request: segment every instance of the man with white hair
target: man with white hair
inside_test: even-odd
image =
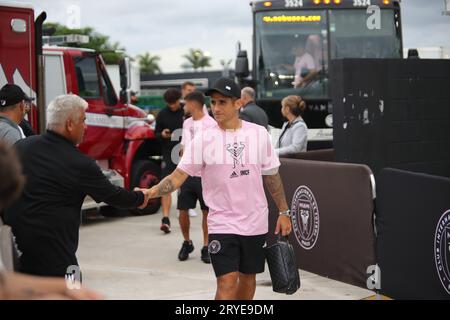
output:
[[[242,120],[260,125],[267,129],[268,129],[268,119],[267,115],[264,110],[255,103],[255,92],[253,88],[249,87],[246,87],[241,90],[241,98],[242,106],[240,111],[239,118]]]
[[[26,179],[26,184],[20,199],[5,212],[5,222],[12,227],[19,249],[22,253],[20,260],[22,272],[42,276],[65,276],[68,271],[78,267],[78,262],[76,257],[81,219],[81,208],[84,198],[88,195],[98,202],[104,202],[111,205],[124,208],[145,207],[149,199],[142,191],[130,191],[112,185],[102,173],[95,161],[79,151],[76,146],[82,142],[86,127],[85,120],[85,110],[88,105],[86,101],[75,95],[64,95],[56,98],[49,104],[47,111],[47,132],[43,135],[29,137],[20,141],[16,145]]]

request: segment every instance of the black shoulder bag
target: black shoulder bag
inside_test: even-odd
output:
[[[290,295],[296,292],[300,287],[300,276],[296,265],[294,251],[292,246],[289,242],[287,237],[278,236],[277,242],[269,247],[265,248],[266,257],[272,282],[273,291],[279,293],[283,293]]]

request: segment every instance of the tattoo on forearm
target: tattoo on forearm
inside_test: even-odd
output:
[[[264,176],[264,180],[267,187],[275,203],[280,211],[284,211],[288,209],[290,207],[288,207],[285,194],[284,189],[280,175],[277,173],[276,175],[266,176]]]
[[[175,189],[172,180],[169,178],[171,177],[166,177],[166,178],[162,180],[158,186],[157,191],[158,189],[158,196],[163,196],[172,193]]]

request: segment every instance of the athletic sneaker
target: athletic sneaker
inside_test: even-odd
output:
[[[170,221],[168,217],[163,217],[162,219],[162,223],[160,229],[162,231],[167,234],[168,233],[172,232],[171,231],[170,225]]]
[[[201,260],[205,263],[210,264],[211,262],[210,256],[208,250],[208,246],[204,246],[201,250]]]
[[[184,261],[188,259],[189,254],[193,252],[194,248],[192,241],[184,241],[181,248],[179,253],[178,258],[180,261]]]
[[[196,209],[189,209],[189,210],[188,212],[190,217],[196,217],[198,215],[196,211],[194,210]]]

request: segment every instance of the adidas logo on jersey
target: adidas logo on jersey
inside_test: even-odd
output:
[[[230,177],[231,178],[235,178],[239,177],[239,176],[234,170]]]

